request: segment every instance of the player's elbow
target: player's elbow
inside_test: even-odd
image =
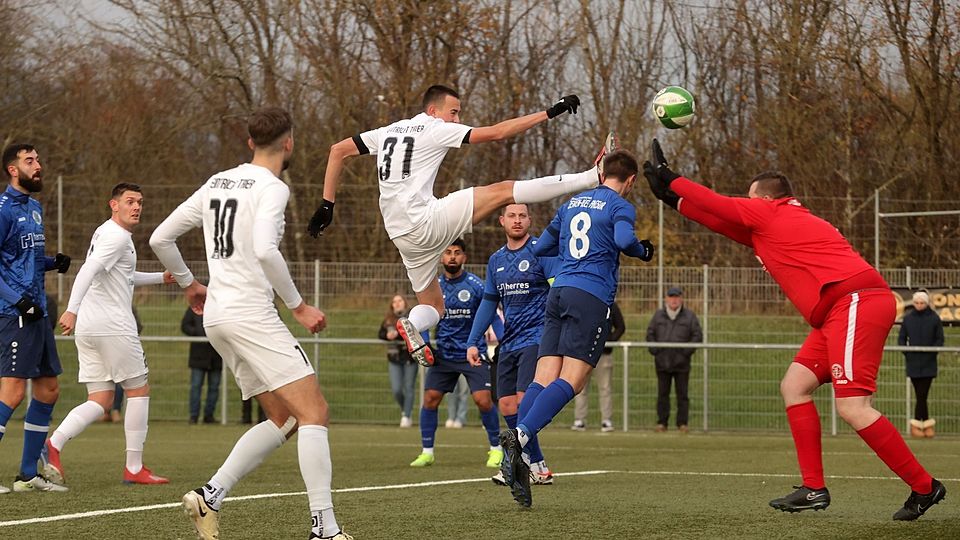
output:
[[[169,241],[162,233],[161,227],[158,227],[151,235],[149,240],[149,244],[152,250],[155,252],[164,248],[169,245]]]
[[[253,249],[255,258],[261,265],[273,259],[278,252],[276,245],[265,243],[254,243]]]

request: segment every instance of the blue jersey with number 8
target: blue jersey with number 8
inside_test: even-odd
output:
[[[553,287],[574,287],[590,293],[608,305],[612,303],[615,297],[619,275],[619,259],[620,249],[615,240],[615,224],[619,221],[626,221],[633,227],[636,216],[635,208],[615,191],[605,186],[600,186],[594,189],[580,193],[563,204],[557,211],[546,232],[559,238],[560,266]]]

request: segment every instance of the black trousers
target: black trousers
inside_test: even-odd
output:
[[[657,423],[666,426],[669,420],[670,412],[670,396],[671,382],[674,383],[677,399],[677,409],[676,426],[687,425],[689,418],[689,399],[688,394],[689,372],[671,372],[657,371],[658,383],[657,413],[658,419]]]
[[[911,378],[915,393],[916,399],[914,418],[918,420],[927,420],[929,416],[927,400],[930,388],[934,377],[925,377],[923,378]]]

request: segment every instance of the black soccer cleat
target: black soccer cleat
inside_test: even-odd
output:
[[[912,491],[902,508],[897,511],[893,516],[893,520],[904,521],[911,521],[917,519],[926,512],[929,508],[938,503],[945,498],[946,492],[945,486],[940,481],[933,479],[931,485],[932,489],[930,493],[926,494],[922,494]]]
[[[522,455],[522,448],[517,437],[517,433],[515,429],[502,430],[499,436],[500,442],[504,452],[504,457],[501,463],[501,471],[505,483],[510,487],[513,497],[522,507],[529,508],[532,504],[532,493],[530,487],[530,472],[529,467],[524,461]]]
[[[815,490],[804,486],[793,486],[797,490],[781,498],[774,499],[769,502],[770,506],[776,509],[787,512],[799,512],[805,510],[822,510],[827,508],[831,501],[828,490],[825,488]]]

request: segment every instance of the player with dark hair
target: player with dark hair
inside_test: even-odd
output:
[[[505,232],[507,243],[489,257],[482,301],[467,343],[474,343],[477,336],[481,336],[491,321],[498,320],[496,309],[498,304],[502,306],[504,319],[504,334],[498,347],[497,380],[498,407],[509,429],[517,426],[518,407],[526,389],[533,380],[537,364],[539,346],[544,323],[544,310],[551,281],[557,270],[558,258],[536,255],[538,239],[529,234],[532,221],[526,204],[510,204],[502,209],[499,221]],[[535,437],[525,448],[524,458],[530,467],[532,482],[536,484],[553,484],[553,475],[546,463],[538,442]],[[481,365],[480,350],[472,345],[467,351],[467,358],[473,365]],[[506,485],[502,473],[498,472],[493,478],[494,483]]]
[[[644,173],[655,196],[683,215],[750,248],[767,271],[812,328],[779,385],[796,448],[803,484],[795,491],[768,503],[774,508],[790,512],[825,509],[831,502],[823,474],[820,419],[811,394],[823,384],[833,383],[837,412],[892,471],[912,488],[906,503],[894,515],[893,520],[915,520],[945,497],[946,488],[923,468],[892,423],[871,405],[884,345],[895,318],[896,304],[889,287],[878,271],[863,259],[833,225],[809,212],[793,195],[788,178],[777,172],[764,172],[750,180],[747,198],[722,196],[670,170],[657,139],[653,140],[651,161],[644,162]]]
[[[341,530],[334,515],[331,490],[332,468],[328,438],[329,409],[309,359],[280,317],[273,300],[278,295],[296,320],[313,334],[326,327],[325,313],[303,301],[279,248],[285,225],[284,214],[291,191],[279,177],[293,155],[293,121],[288,111],[271,106],[255,112],[248,121],[248,145],[254,153],[251,162],[214,175],[159,225],[149,241],[159,260],[173,274],[195,312],[203,314],[203,323],[209,340],[233,373],[244,399],[255,398],[269,418],[248,430],[237,442],[223,464],[205,485],[182,496],[183,507],[203,540],[215,540],[219,533],[219,510],[230,489],[296,432],[300,471],[306,487],[311,519],[309,538],[345,540],[352,538]],[[209,296],[185,264],[176,243],[177,238],[196,227],[202,227],[210,277]]]
[[[48,432],[54,406],[59,396],[58,376],[62,371],[51,327],[47,319],[44,273],[54,269],[61,273],[68,272],[71,258],[58,252],[55,257],[44,256],[45,240],[42,207],[30,194],[41,192],[43,185],[42,165],[36,149],[32,145],[19,143],[7,146],[2,153],[3,170],[9,184],[0,197],[0,285],[0,439],[13,412],[24,399],[28,379],[32,384],[32,396],[24,420],[24,442],[20,471],[14,484],[14,491],[64,491],[68,489],[43,477],[38,471],[38,461]],[[10,489],[0,486],[0,493],[7,493]]]
[[[597,364],[610,330],[609,309],[615,298],[619,273],[619,253],[646,261],[653,259],[654,247],[648,240],[638,240],[634,234],[635,208],[625,198],[635,183],[638,167],[636,159],[626,151],[616,150],[603,158],[602,183],[597,188],[577,194],[559,208],[553,220],[540,237],[535,254],[548,255],[559,251],[559,269],[549,293],[545,310],[545,320],[534,381],[528,387],[520,404],[517,429],[506,429],[499,435],[505,454],[501,472],[520,506],[529,507],[532,503],[529,481],[529,469],[522,456],[522,450],[582,389],[590,373]]]
[[[443,298],[436,276],[438,262],[443,251],[454,240],[471,231],[473,226],[507,204],[539,202],[596,186],[599,177],[595,169],[568,175],[557,175],[522,181],[507,180],[489,185],[465,188],[437,200],[433,194],[433,186],[440,165],[448,150],[468,143],[473,144],[505,139],[519,134],[546,120],[567,112],[576,113],[580,103],[576,95],[565,96],[546,110],[501,122],[492,126],[474,128],[460,123],[461,104],[458,93],[448,87],[433,86],[424,94],[422,114],[342,140],[331,147],[324,179],[323,202],[310,221],[308,231],[315,237],[332,223],[335,196],[344,162],[348,158],[363,154],[376,155],[380,194],[380,207],[387,233],[398,249],[419,303],[407,316],[398,321],[398,329],[414,358],[424,366],[433,364],[432,353],[419,334],[437,325],[444,311]]]
[[[472,341],[467,340],[478,308],[482,300],[483,282],[478,276],[463,269],[467,259],[464,240],[456,239],[443,253],[441,261],[442,271],[439,280],[445,303],[445,312],[436,328],[437,354],[434,365],[427,369],[425,380],[425,389],[420,417],[420,425],[422,440],[422,452],[409,466],[414,467],[426,467],[435,462],[434,450],[435,438],[438,422],[438,409],[444,394],[453,392],[461,375],[465,377],[480,414],[490,445],[487,455],[486,467],[496,468],[500,466],[503,454],[498,438],[499,418],[492,401],[490,365],[472,365],[467,362],[467,343],[485,346],[484,336],[474,337]]]
[[[140,222],[144,199],[140,185],[120,182],[112,189],[109,204],[112,216],[98,227],[92,237],[86,258],[74,281],[67,309],[60,318],[59,323],[64,335],[76,334],[79,368],[78,380],[87,386],[88,399],[70,411],[47,441],[41,456],[44,476],[62,484],[65,478],[59,454],[68,441],[74,438],[111,408],[117,383],[124,389],[127,399],[124,427],[126,446],[126,463],[122,481],[132,484],[166,484],[168,479],[154,474],[143,464],[142,455],[148,429],[150,391],[146,358],[140,339],[133,307],[133,289],[138,286],[175,282],[170,272],[136,272],[137,255],[132,236],[133,230]]]

